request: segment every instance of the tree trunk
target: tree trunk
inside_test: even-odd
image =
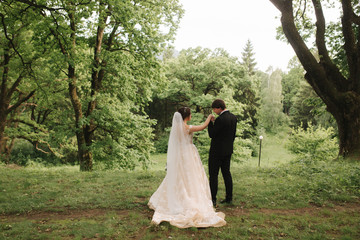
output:
[[[68,76],[71,80],[69,83],[69,93],[72,104],[74,110],[75,118],[75,125],[76,133],[78,148],[78,158],[80,166],[80,171],[91,171],[93,166],[93,158],[91,150],[90,151],[91,142],[86,141],[86,125],[81,124],[81,121],[83,118],[82,104],[77,91],[77,80],[75,72],[75,65],[70,61],[68,64]],[[67,55],[70,59],[76,57],[76,24],[74,12],[76,10],[72,9],[73,10],[69,10],[69,15],[71,32],[70,36],[71,44],[71,50],[68,52],[66,52],[64,47],[61,48],[64,55]]]
[[[69,84],[69,93],[70,97],[73,107],[75,115],[75,123],[76,133],[78,148],[78,158],[80,166],[80,171],[92,171],[92,154],[89,147],[89,143],[86,142],[85,131],[86,127],[81,125],[80,121],[83,117],[82,109],[80,100],[77,93],[75,70],[72,66],[69,66],[69,71],[68,69],[69,77],[73,80]]]
[[[347,97],[344,101],[346,103],[333,114],[337,122],[339,135],[339,156],[347,157],[351,159],[360,160],[360,101],[359,97],[356,97],[349,93]]]
[[[87,110],[84,117],[90,118],[89,122],[90,123],[82,127],[82,132],[78,134],[78,143],[82,145],[79,146],[80,166],[80,170],[87,171],[92,171],[93,155],[90,149],[93,142],[94,136],[94,132],[97,127],[95,121],[91,117],[92,113],[96,108],[97,102],[96,97],[101,87],[101,83],[105,75],[105,71],[106,61],[100,59],[101,51],[103,42],[104,32],[104,27],[107,20],[107,13],[104,18],[100,17],[97,32],[97,36],[94,48],[94,53],[93,66],[91,80],[91,100],[89,101]],[[115,36],[115,34],[117,27],[114,27],[114,29],[110,35],[107,46],[109,49]],[[78,107],[79,111],[81,111],[81,107]]]
[[[6,118],[7,120],[7,115],[2,111],[0,109],[0,156],[4,157],[3,156],[6,150],[6,140],[4,134],[5,128],[7,123]],[[2,107],[1,105],[0,107]]]
[[[2,75],[2,79],[0,93],[0,156],[1,156],[5,153],[6,143],[4,132],[6,127],[7,121],[8,110],[9,102],[7,98],[8,94],[7,85],[8,79],[9,69],[8,65],[10,61],[10,58],[9,49],[4,48],[4,55],[2,56],[4,65]]]
[[[4,139],[4,141],[5,151],[3,152],[5,157],[5,162],[8,163],[11,155],[12,150],[15,144],[16,138],[11,138],[13,139]],[[12,112],[10,115],[10,121],[7,122],[9,122],[17,116],[18,116],[22,113],[21,112],[18,107],[16,110],[12,111]],[[19,122],[15,122],[12,127],[11,124],[11,123],[6,127],[11,127],[16,129],[19,125]],[[21,100],[23,96],[22,95],[24,94],[19,94],[19,100]],[[7,141],[10,140],[10,142],[8,145]]]
[[[305,77],[307,81],[327,106],[327,110],[333,115],[337,122],[339,134],[339,155],[347,158],[360,160],[360,72],[359,67],[360,59],[359,38],[356,42],[353,25],[359,25],[355,17],[356,15],[352,9],[350,0],[342,0],[343,9],[342,26],[344,41],[345,41],[344,48],[346,52],[349,71],[350,73],[347,79],[342,75],[340,69],[331,61],[325,42],[325,31],[326,27],[321,2],[316,0],[312,0],[315,11],[316,21],[316,45],[320,58],[319,62],[307,47],[296,26],[293,12],[293,1],[289,0],[269,0],[281,11],[281,22],[284,33],[289,42],[293,48],[299,60],[303,66],[306,72]]]
[[[93,158],[92,153],[89,148],[88,144],[86,144],[85,138],[83,133],[82,131],[76,134],[77,138],[78,146],[78,157],[81,171],[91,171],[93,166]]]
[[[73,83],[69,83],[69,91],[75,115],[75,121],[76,133],[78,149],[78,158],[80,166],[80,170],[83,171],[91,171],[93,163],[92,154],[90,150],[91,142],[86,141],[86,137],[85,135],[86,131],[86,127],[81,125],[80,122],[83,116],[81,108],[81,104],[79,99],[77,95],[76,88]]]

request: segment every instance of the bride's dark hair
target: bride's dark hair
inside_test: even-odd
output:
[[[191,112],[190,108],[186,107],[181,107],[183,108],[178,109],[178,111],[181,115],[183,119],[183,120],[189,116],[190,116]]]

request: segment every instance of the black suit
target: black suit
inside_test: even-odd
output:
[[[228,111],[224,111],[220,116],[216,118],[215,122],[210,122],[208,126],[208,133],[211,140],[211,145],[209,153],[209,179],[212,198],[213,202],[216,203],[216,198],[218,187],[218,177],[219,169],[221,169],[224,180],[226,191],[226,201],[232,201],[232,194],[233,186],[232,179],[230,171],[230,162],[231,156],[233,152],[233,143],[235,138],[237,121],[236,117]]]

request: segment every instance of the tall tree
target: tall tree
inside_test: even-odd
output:
[[[281,86],[282,78],[282,72],[279,68],[274,71],[270,70],[269,75],[263,80],[261,92],[261,105],[259,113],[260,117],[259,116],[260,125],[270,132],[277,132],[278,128],[282,126],[285,120],[285,117],[283,112],[282,97],[283,99],[282,92],[282,84]]]
[[[88,1],[78,0],[67,0],[59,2],[46,1],[46,5],[29,1],[21,1],[38,10],[43,17],[43,24],[47,26],[49,34],[43,32],[42,37],[53,36],[49,39],[57,47],[58,53],[54,58],[63,73],[61,77],[68,82],[68,95],[72,103],[80,169],[86,171],[92,170],[94,154],[97,160],[104,160],[110,165],[116,162],[119,167],[129,166],[133,169],[134,158],[144,162],[148,158],[151,147],[151,124],[153,124],[144,113],[143,108],[150,99],[152,86],[161,80],[160,65],[156,57],[162,49],[163,44],[172,39],[182,13],[180,6],[176,0],[170,0],[162,1],[158,0],[142,1],[127,0],[123,1],[101,0]]]
[[[249,75],[254,75],[255,71],[255,67],[257,63],[255,61],[254,55],[255,55],[251,41],[248,39],[242,53],[242,63],[245,67],[248,72]]]
[[[12,119],[19,114],[19,110],[34,94],[37,88],[34,82],[36,82],[36,62],[39,58],[39,54],[35,54],[34,45],[32,40],[33,32],[31,30],[37,23],[37,18],[36,13],[30,9],[24,9],[19,3],[11,1],[2,1],[0,7],[0,68],[1,74],[0,97],[0,156],[4,154],[8,155],[10,150],[7,144],[9,137],[5,135],[5,129],[12,124]]]
[[[294,58],[290,60],[288,67],[289,71],[288,73],[284,73],[282,77],[282,84],[283,106],[283,110],[285,114],[289,115],[291,109],[294,104],[294,98],[298,91],[300,87],[300,82],[305,80],[304,79],[304,70],[303,68],[295,56]]]
[[[339,134],[339,155],[360,160],[360,33],[359,0],[341,0],[342,13],[341,22],[337,25],[343,31],[335,36],[327,31],[323,6],[324,1],[318,0],[307,1],[283,0],[270,0],[281,13],[281,23],[284,34],[291,45],[304,68],[306,72],[305,77],[308,82],[318,95],[325,103],[329,112],[333,115],[337,122]],[[304,32],[302,27],[314,26],[315,29],[314,34],[317,51],[320,57],[318,62],[306,44]],[[332,35],[332,41],[343,44],[344,59],[341,61],[342,65],[337,64],[334,60],[337,56],[336,49],[328,50],[327,41],[327,35]],[[305,18],[306,14],[299,13],[299,9],[305,9],[299,5],[305,3],[307,7],[312,6],[314,14],[315,24],[311,23],[312,18]],[[308,31],[305,33],[312,33]]]

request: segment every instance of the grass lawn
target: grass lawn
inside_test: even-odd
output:
[[[337,161],[322,162],[311,165],[296,165],[288,163],[293,157],[283,149],[284,137],[271,137],[264,139],[261,164],[258,168],[258,157],[231,165],[234,183],[234,205],[220,205],[218,209],[226,214],[227,225],[220,228],[190,229],[179,229],[166,223],[155,226],[150,224],[153,211],[147,207],[148,199],[157,188],[165,175],[166,155],[153,155],[153,163],[147,171],[139,169],[135,171],[107,171],[79,172],[78,167],[27,168],[0,165],[0,239],[360,239],[360,164]],[[220,174],[219,191],[219,198],[224,197],[224,187]]]

